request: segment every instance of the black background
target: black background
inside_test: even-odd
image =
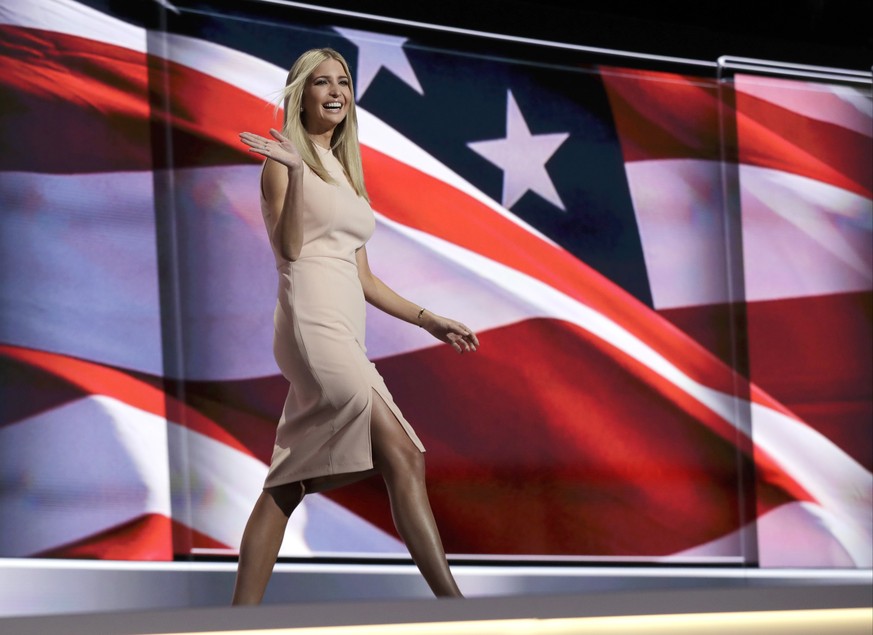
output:
[[[440,0],[434,1],[324,0],[313,4],[404,19],[576,44],[713,61],[724,54],[869,71],[873,63],[873,33],[870,0],[770,0],[723,2],[661,0],[646,2],[626,0],[609,0],[595,3],[582,0]]]
[[[715,62],[722,54],[865,71],[873,68],[873,2],[869,0],[738,0],[730,3],[683,0],[604,0],[600,2],[573,0],[301,0],[300,5],[319,6],[384,17],[579,45]],[[157,29],[161,23],[161,5],[242,15],[270,15],[280,20],[287,7],[266,0],[80,0],[81,2],[141,26]],[[391,27],[383,23],[379,30],[389,32]],[[409,29],[399,29],[405,36]]]

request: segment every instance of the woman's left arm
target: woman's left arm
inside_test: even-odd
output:
[[[475,333],[460,322],[435,314],[405,299],[390,288],[370,270],[365,247],[361,247],[356,253],[358,272],[365,298],[370,304],[392,316],[423,328],[438,339],[451,345],[460,353],[476,351],[480,343]]]

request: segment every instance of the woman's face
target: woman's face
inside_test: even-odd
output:
[[[303,113],[303,121],[306,131],[310,134],[322,134],[333,129],[343,121],[347,114],[352,98],[349,78],[346,74],[342,64],[337,60],[330,58],[321,63],[308,78],[304,89],[302,101]]]

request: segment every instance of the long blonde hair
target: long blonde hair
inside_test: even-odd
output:
[[[321,63],[329,59],[334,59],[341,64],[349,81],[351,96],[347,115],[334,131],[331,142],[331,148],[342,166],[355,192],[369,202],[369,198],[365,188],[360,149],[358,139],[358,127],[351,74],[347,63],[341,54],[329,48],[307,50],[296,60],[289,72],[285,87],[281,95],[284,108],[283,134],[293,142],[303,160],[315,174],[327,183],[336,183],[325,168],[303,123],[301,109],[304,91],[307,80]]]

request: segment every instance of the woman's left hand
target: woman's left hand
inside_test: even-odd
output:
[[[475,352],[479,346],[478,338],[472,330],[460,322],[425,311],[421,319],[421,326],[436,338],[451,345],[458,353]]]

